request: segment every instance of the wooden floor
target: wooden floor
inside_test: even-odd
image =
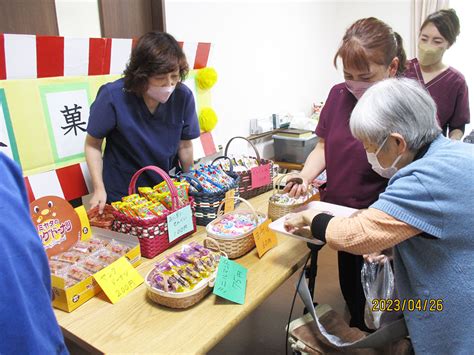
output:
[[[296,283],[302,271],[298,271],[278,289],[259,307],[236,327],[219,343],[208,353],[212,355],[223,354],[285,354],[285,328],[288,318],[292,300],[294,295]],[[337,253],[326,246],[320,252],[318,263],[318,275],[316,285],[315,301],[321,304],[328,304],[339,313],[348,316],[339,286],[337,264]],[[292,319],[300,317],[303,311],[303,306],[297,297]],[[87,354],[83,350],[74,345],[68,343],[69,351],[74,355]]]

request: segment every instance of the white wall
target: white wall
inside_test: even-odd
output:
[[[230,1],[168,0],[165,5],[168,31],[179,40],[190,41],[208,41],[214,44],[210,65],[214,66],[219,74],[219,80],[213,91],[213,105],[219,117],[219,123],[213,134],[216,143],[224,145],[232,135],[249,135],[249,122],[251,118],[264,117],[276,112],[302,112],[309,113],[312,102],[324,101],[332,85],[342,80],[341,72],[334,68],[332,61],[345,29],[354,21],[363,17],[375,16],[385,21],[401,34],[406,43],[405,49],[411,48],[410,30],[411,0],[325,1],[255,0]],[[80,37],[89,36],[100,37],[100,26],[97,0],[56,0],[56,4],[60,35]]]
[[[331,86],[342,80],[342,75],[333,67],[332,60],[345,30],[351,23],[360,18],[374,16],[384,20],[403,36],[406,42],[406,48],[411,48],[410,32],[411,4],[410,0],[386,1],[217,1],[167,0],[166,5],[167,31],[182,40],[213,42],[212,63],[219,74],[219,80],[213,91],[213,105],[220,119],[213,136],[218,143],[224,143],[233,135],[248,135],[249,118],[268,116],[273,112],[287,111],[292,112],[303,111],[309,114],[311,103],[325,100]]]
[[[472,1],[464,0],[450,0],[450,6],[455,9],[460,20],[461,32],[457,39],[455,44],[447,51],[443,59],[446,63],[459,70],[464,75],[468,85],[470,87],[469,98],[471,109],[471,124],[467,125],[465,131],[465,135],[468,135],[474,127],[472,117],[474,113],[474,68],[472,64],[472,46],[474,34],[474,23],[472,16],[474,13],[474,4]]]

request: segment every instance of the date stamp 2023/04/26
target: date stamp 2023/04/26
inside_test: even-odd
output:
[[[381,312],[392,312],[407,311],[412,312],[416,311],[425,312],[442,312],[444,307],[442,299],[376,299],[372,299],[372,305],[371,310],[374,312],[378,311]]]

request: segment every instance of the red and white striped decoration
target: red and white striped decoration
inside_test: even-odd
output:
[[[54,36],[45,36],[6,34],[0,34],[0,80],[9,79],[26,79],[52,77],[117,74],[121,74],[124,70],[132,49],[137,41],[132,39],[90,38],[78,38]],[[191,68],[198,69],[206,67],[208,62],[211,47],[210,43],[179,42],[185,53]]]
[[[86,195],[93,191],[91,180],[86,162],[83,163],[77,164],[54,170],[49,171],[42,173],[29,176],[24,178],[30,202],[43,196],[51,195],[61,197],[69,201]]]

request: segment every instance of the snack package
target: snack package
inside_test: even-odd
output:
[[[52,274],[56,275],[60,275],[62,271],[63,271],[71,265],[71,264],[65,262],[54,260],[49,260],[49,265],[51,273]]]
[[[67,274],[66,273],[67,277],[73,279],[77,281],[81,281],[85,279],[91,275],[91,272],[90,272],[78,265],[72,265],[66,270]]]
[[[86,241],[85,242],[95,247],[97,246],[97,248],[95,248],[95,250],[99,249],[101,247],[106,247],[109,243],[109,241],[105,239],[101,239],[94,237],[92,237]]]
[[[150,203],[148,206],[149,210],[156,216],[161,216],[168,212],[168,210],[162,203],[158,202],[150,202]]]
[[[131,195],[122,197],[122,201],[125,202],[133,202],[141,198],[140,197],[138,194],[133,194]]]
[[[184,292],[192,288],[188,281],[178,274],[177,270],[173,266],[167,259],[156,265],[158,271],[162,273],[168,277],[168,284],[170,291],[177,292]]]
[[[106,247],[106,249],[110,250],[111,252],[122,256],[123,255],[125,255],[129,250],[130,252],[130,247],[129,247],[118,242],[114,240],[112,240]]]
[[[160,272],[156,269],[155,269],[150,273],[148,277],[148,281],[152,287],[162,291],[168,292],[170,290],[169,285],[167,279],[168,279],[164,274]]]
[[[85,254],[77,251],[66,251],[51,257],[51,260],[61,261],[66,263],[73,264],[85,258],[86,256]]]
[[[112,263],[121,257],[121,255],[114,253],[109,250],[104,248],[105,249],[101,249],[92,255],[100,261],[105,263],[108,265]]]
[[[90,254],[103,247],[104,246],[100,243],[92,243],[88,241],[78,241],[71,249],[71,251],[75,251],[86,254]]]
[[[101,270],[105,267],[107,266],[107,264],[93,257],[89,257],[77,263],[77,266],[81,267],[90,272],[93,274]]]

